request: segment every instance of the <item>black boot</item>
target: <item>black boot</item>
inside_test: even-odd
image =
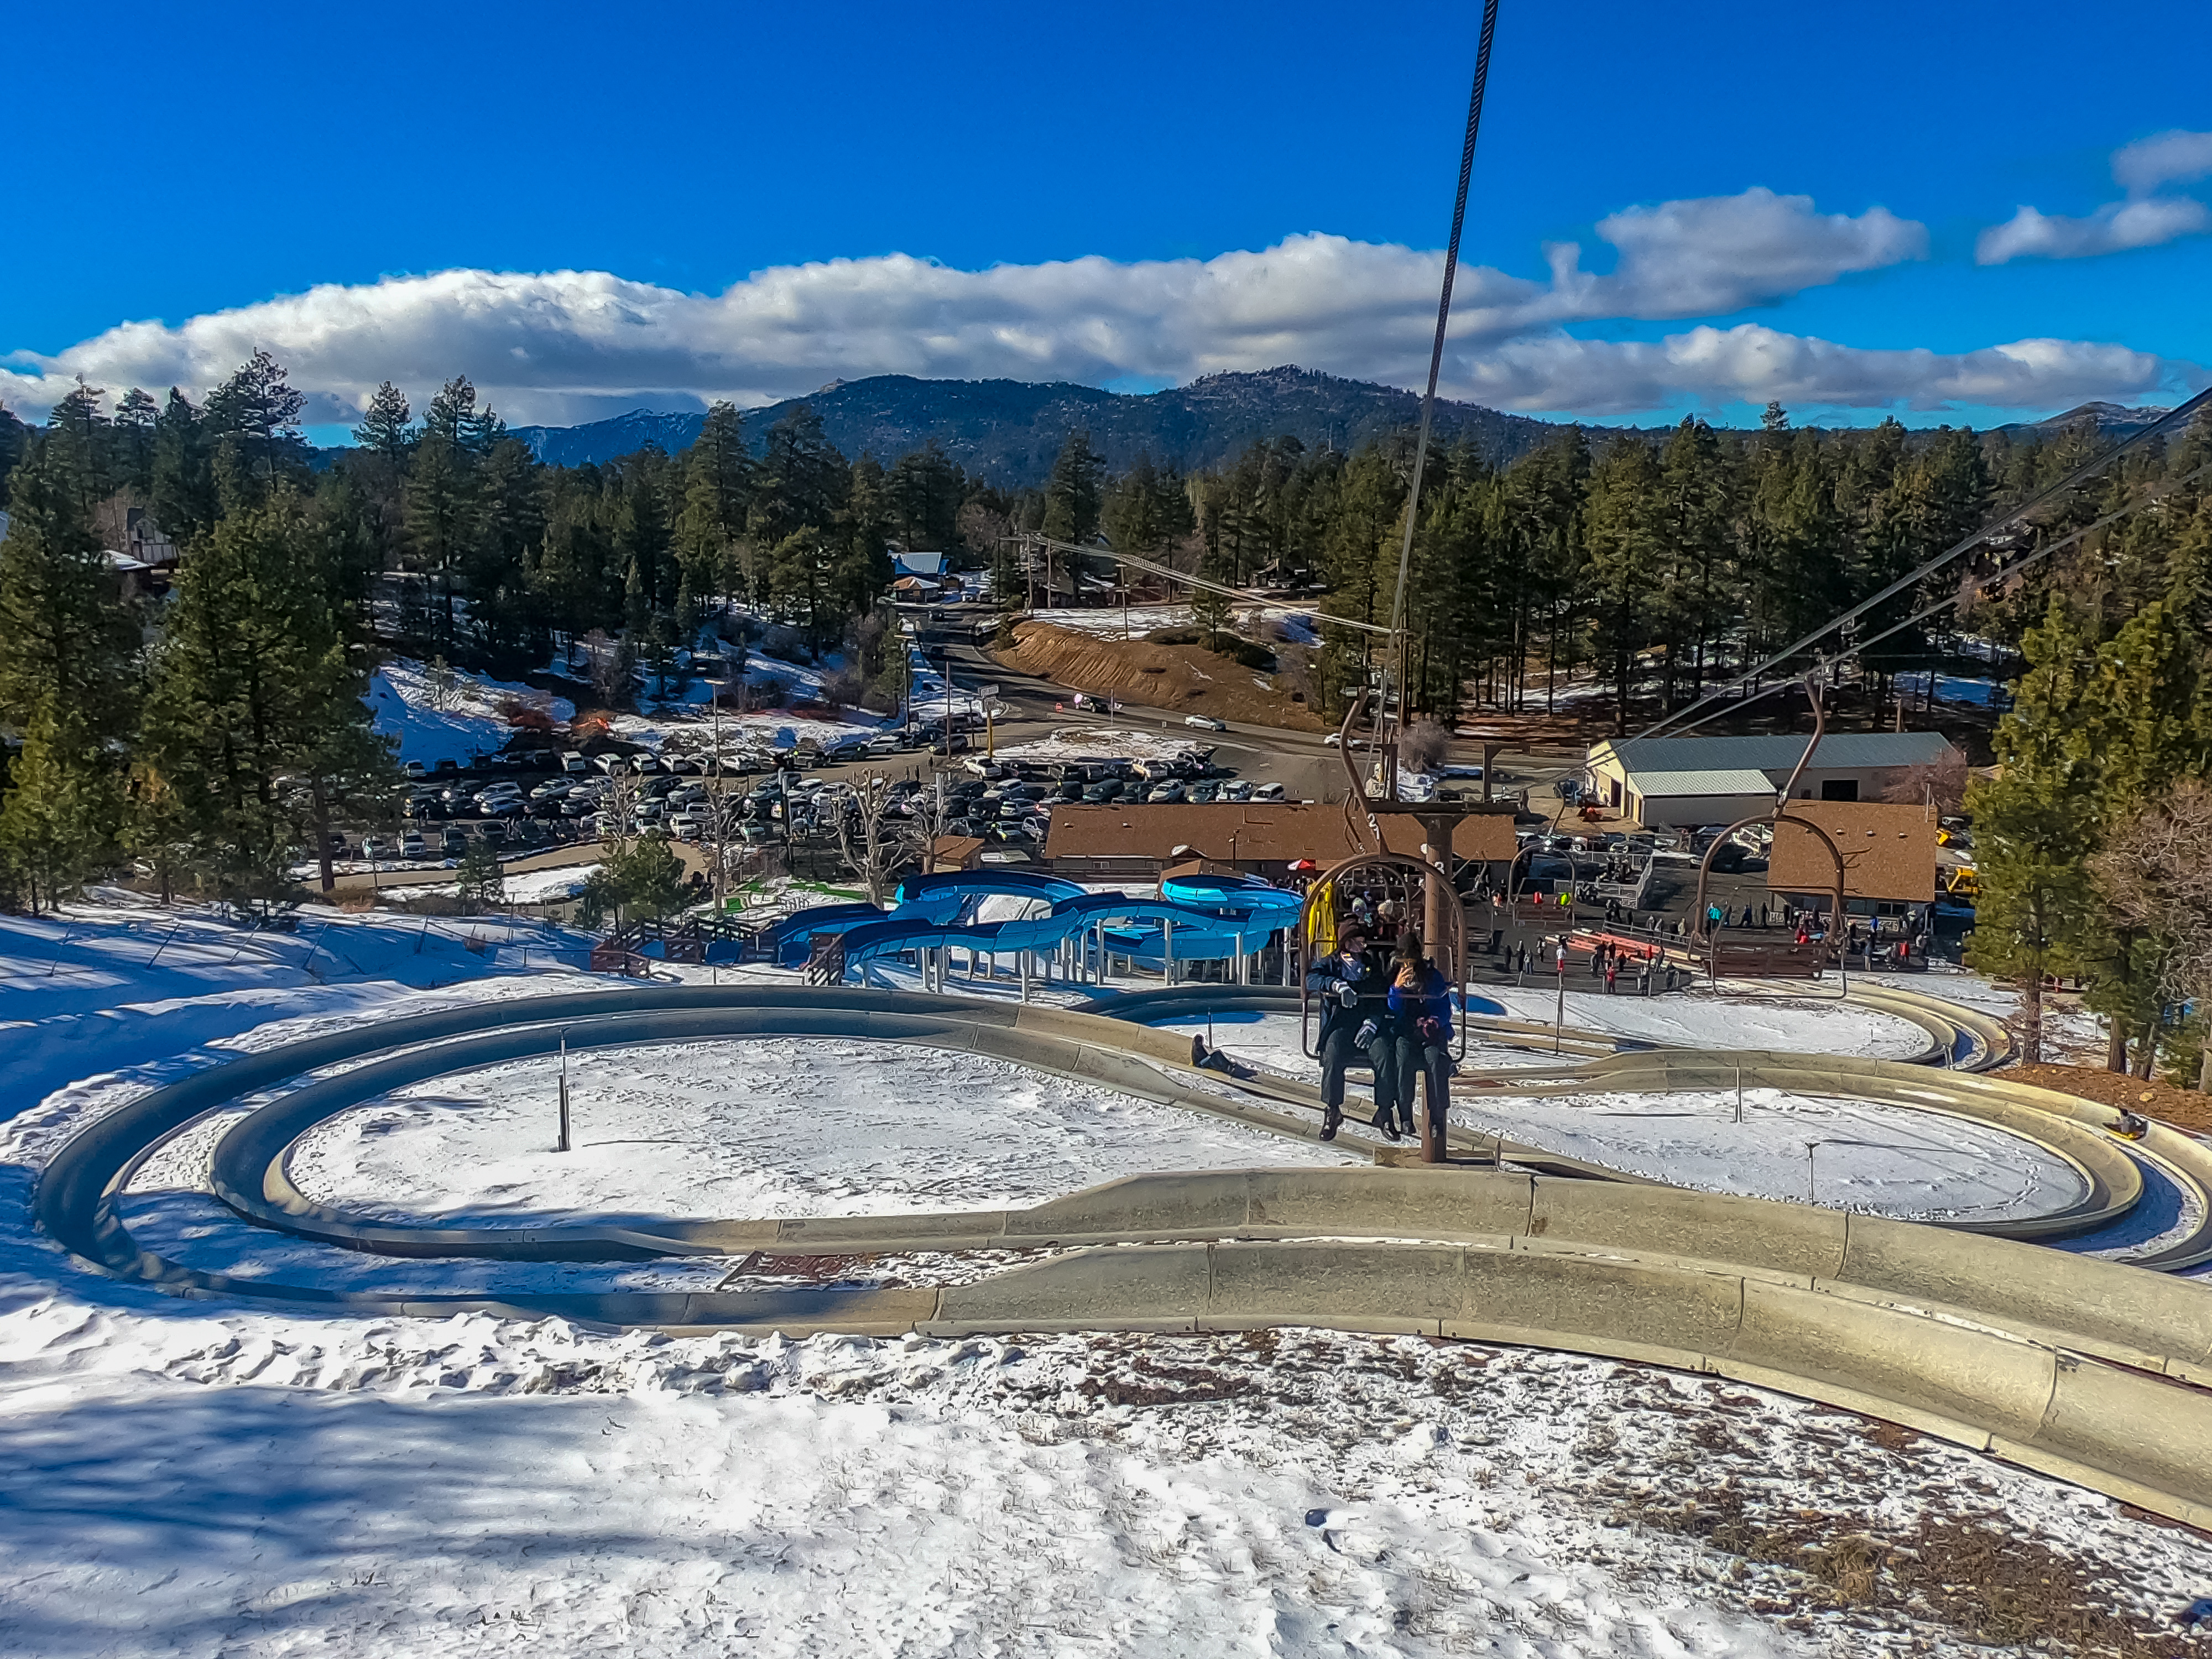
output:
[[[1324,1123],[1319,1138],[1323,1141],[1330,1141],[1335,1139],[1342,1121],[1342,1114],[1340,1109],[1334,1107],[1325,1109]]]

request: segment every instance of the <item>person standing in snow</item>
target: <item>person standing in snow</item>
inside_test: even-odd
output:
[[[1395,1139],[1393,1096],[1389,1074],[1392,1056],[1384,1029],[1389,1022],[1387,980],[1367,961],[1364,940],[1358,934],[1346,934],[1337,952],[1317,961],[1306,976],[1308,992],[1321,999],[1323,1013],[1317,1046],[1322,1068],[1322,1092],[1325,1113],[1322,1139],[1334,1139],[1341,1124],[1346,1069],[1364,1054],[1374,1069],[1374,1124]]]
[[[1413,1129],[1413,1104],[1416,1077],[1425,1078],[1428,1115],[1432,1133],[1440,1140],[1446,1128],[1452,1042],[1450,982],[1425,956],[1419,938],[1410,930],[1401,936],[1387,1000],[1395,1027],[1395,1091],[1398,1119],[1408,1133]]]

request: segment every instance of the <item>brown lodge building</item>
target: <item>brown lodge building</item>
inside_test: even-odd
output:
[[[1324,867],[1353,855],[1376,850],[1371,842],[1354,840],[1353,823],[1366,835],[1365,818],[1340,804],[1175,803],[1155,805],[1062,805],[1053,811],[1044,858],[1054,873],[1080,880],[1152,880],[1166,867],[1197,858],[1207,865],[1280,881],[1301,860]],[[1452,848],[1459,864],[1483,863],[1492,876],[1501,876],[1516,853],[1515,807],[1503,803],[1459,820]],[[1385,848],[1417,858],[1425,836],[1418,819],[1391,814],[1380,818]]]
[[[1834,801],[1791,800],[1788,817],[1775,825],[1766,884],[1776,893],[1821,908],[1832,908],[1837,864],[1818,836],[1789,822],[1800,817],[1817,824],[1832,839],[1842,858],[1846,908],[1855,914],[1899,914],[1908,906],[1925,906],[1936,896],[1937,817],[1922,805]]]

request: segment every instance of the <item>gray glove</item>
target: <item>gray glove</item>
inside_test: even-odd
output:
[[[1339,981],[1334,994],[1340,1005],[1347,1009],[1355,1006],[1358,1001],[1358,993],[1353,984],[1347,981]]]

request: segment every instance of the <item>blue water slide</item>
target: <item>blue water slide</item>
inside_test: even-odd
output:
[[[1222,959],[1259,948],[1285,922],[1279,905],[1249,903],[1239,894],[1237,904],[1205,907],[1120,893],[1081,892],[1043,915],[986,924],[961,924],[948,915],[933,915],[945,890],[941,888],[913,905],[844,932],[846,962],[849,969],[872,957],[951,945],[987,952],[1046,951],[1105,923],[1109,950],[1144,961],[1164,962],[1167,955],[1167,924],[1174,925],[1173,952],[1178,962]]]
[[[765,928],[760,937],[772,960],[782,967],[805,966],[811,935],[821,933],[842,933],[860,924],[881,919],[884,914],[878,907],[863,902],[816,906],[793,913]]]
[[[1013,896],[1043,899],[1055,904],[1088,896],[1086,889],[1073,882],[1046,874],[1008,869],[986,872],[951,872],[912,876],[900,881],[894,899],[902,906],[954,894],[964,901],[968,896]]]

